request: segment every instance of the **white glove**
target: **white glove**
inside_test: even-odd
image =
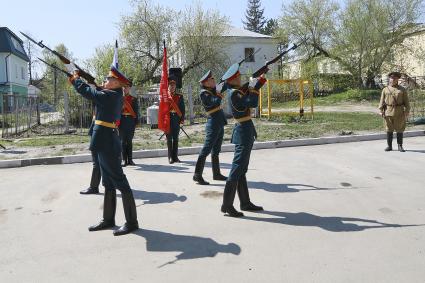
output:
[[[258,78],[252,78],[252,77],[248,80],[250,80],[249,85],[250,88],[254,88],[256,85],[258,81]]]
[[[216,91],[217,93],[221,93],[224,85],[224,82],[221,83],[217,85],[216,86]]]

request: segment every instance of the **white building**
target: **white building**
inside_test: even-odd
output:
[[[266,61],[270,60],[277,56],[277,41],[270,36],[257,33],[234,27],[229,27],[223,34],[225,47],[224,52],[226,52],[228,57],[232,63],[238,62],[255,52],[258,52],[243,63],[240,69],[241,74],[246,75],[250,75],[264,65]],[[276,68],[276,64],[271,67]]]

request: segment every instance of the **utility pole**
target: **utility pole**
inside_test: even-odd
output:
[[[57,96],[57,69],[55,68],[53,68],[54,84],[54,106],[57,107],[57,99],[58,101]]]

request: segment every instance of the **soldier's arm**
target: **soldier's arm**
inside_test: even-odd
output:
[[[180,102],[179,104],[181,105],[179,105],[181,113],[182,113],[181,122],[182,123],[184,122],[185,116],[185,107],[184,98],[182,95],[179,101]]]
[[[209,107],[216,107],[220,106],[221,102],[221,97],[212,94],[208,92],[205,91],[200,94],[201,100],[204,106]]]
[[[85,98],[99,103],[101,99],[100,98],[100,97],[105,95],[103,92],[92,87],[79,78],[77,78],[71,82],[77,92]]]
[[[134,110],[136,114],[136,123],[138,123],[141,116],[140,110],[139,103],[137,98],[134,98],[134,102],[133,104]]]
[[[381,93],[381,95],[379,104],[378,108],[382,114],[383,112],[383,110],[385,102],[385,88],[384,88]]]
[[[405,89],[403,97],[403,101],[405,109],[406,116],[407,115],[408,115],[410,111],[410,104],[407,92]]]

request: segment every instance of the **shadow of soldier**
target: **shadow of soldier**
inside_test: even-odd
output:
[[[180,260],[188,260],[209,257],[214,257],[219,253],[229,253],[235,255],[240,255],[241,249],[236,243],[220,244],[210,238],[198,237],[199,236],[180,235],[158,231],[143,229],[139,229],[133,233],[146,239],[146,250],[152,252],[178,252],[180,253],[174,257],[176,258],[157,267],[160,268],[169,264],[173,264]]]
[[[152,172],[164,172],[171,173],[169,172],[176,173],[191,173],[186,170],[190,169],[188,167],[180,166],[167,165],[153,164],[137,164],[138,168],[136,170]]]
[[[226,163],[220,162],[220,168],[223,169],[229,169],[229,171],[232,167],[232,164],[230,163]],[[196,161],[182,161],[182,163],[186,165],[195,167],[196,165]],[[210,168],[212,167],[212,163],[210,162],[206,162],[204,167],[206,168]]]
[[[276,217],[269,218],[246,216],[241,219],[288,225],[295,226],[306,226],[317,227],[330,232],[356,232],[363,231],[367,229],[382,228],[396,228],[418,226],[422,225],[405,225],[384,223],[379,221],[359,218],[327,216],[320,216],[303,212],[296,213],[286,212],[265,211],[257,213]]]
[[[248,181],[248,188],[257,189],[261,189],[268,192],[275,192],[290,193],[308,191],[324,191],[333,190],[348,189],[346,185],[345,188],[326,188],[318,187],[310,185],[302,184],[277,184],[260,181],[261,182],[252,181]],[[302,189],[298,189],[294,187],[303,187]],[[353,189],[353,187],[350,188]]]
[[[178,196],[178,195],[174,193],[160,192],[151,192],[133,189],[132,188],[134,198],[138,200],[143,200],[143,205],[148,204],[156,204],[177,202],[178,201],[183,202],[187,200],[187,197],[183,195]],[[121,197],[121,194],[117,194],[117,197]],[[101,195],[105,195],[102,193],[98,194]],[[140,206],[140,203],[139,205],[136,206]]]

